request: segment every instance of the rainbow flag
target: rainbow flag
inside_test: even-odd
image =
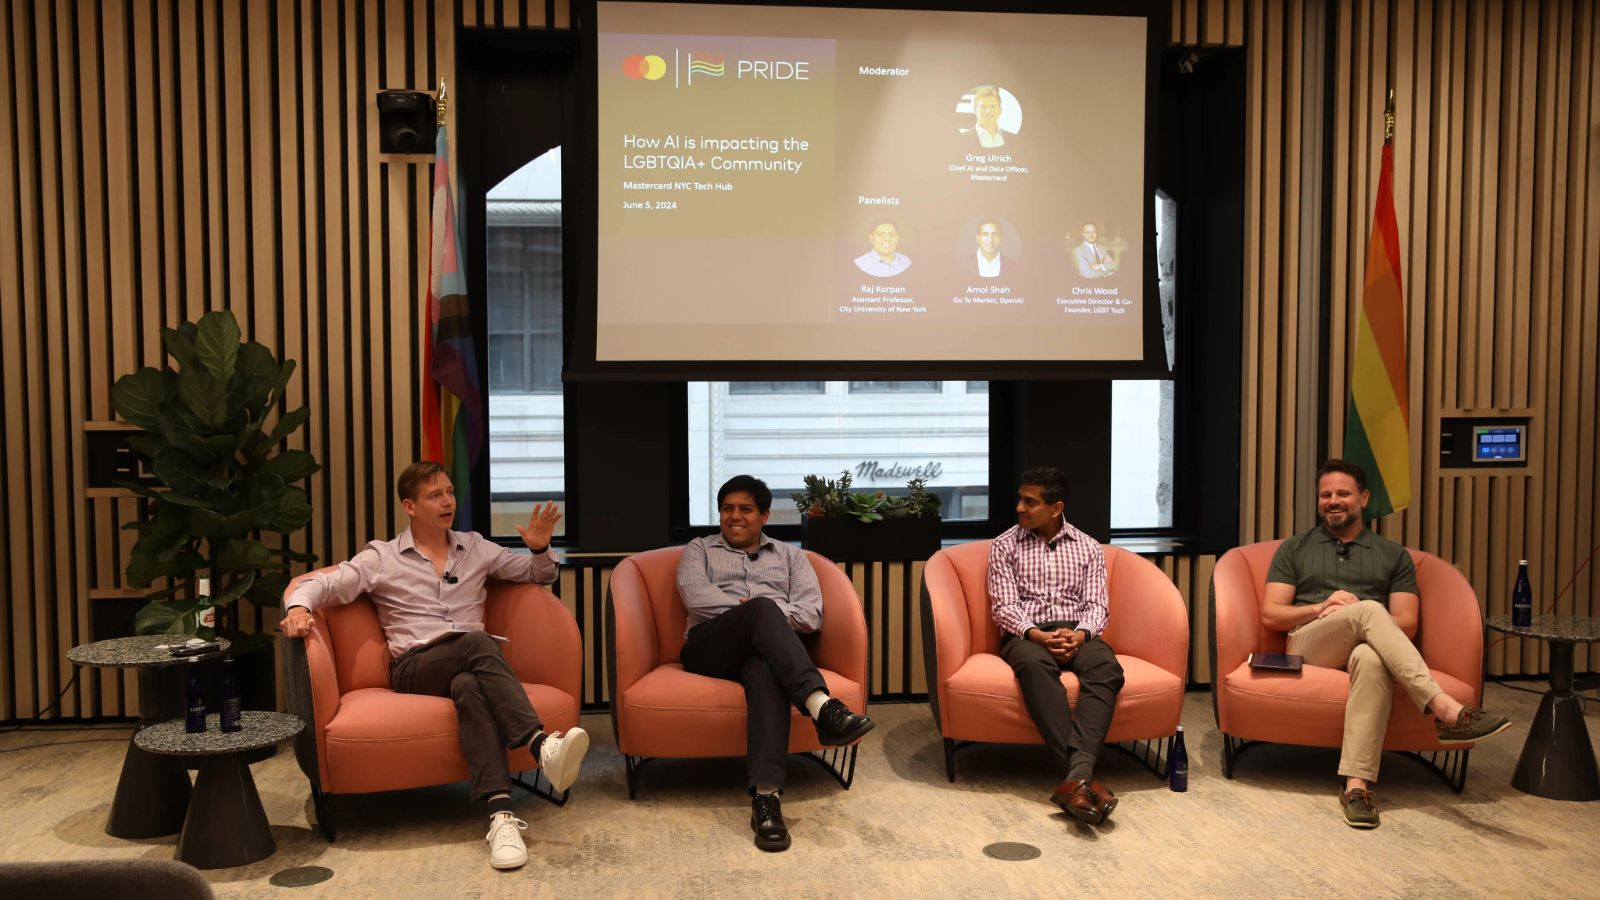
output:
[[[457,498],[456,527],[473,527],[471,472],[484,447],[486,415],[476,362],[470,302],[468,296],[449,167],[447,128],[442,124],[438,127],[434,177],[429,291],[427,305],[428,330],[424,350],[423,409],[423,458],[443,464],[452,477]]]
[[[1395,214],[1392,181],[1393,160],[1392,139],[1386,139],[1382,152],[1382,162],[1357,329],[1343,457],[1364,467],[1371,496],[1365,515],[1372,519],[1406,508],[1411,500],[1406,329],[1398,230]]]

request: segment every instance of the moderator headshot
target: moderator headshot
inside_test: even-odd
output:
[[[899,237],[895,222],[891,219],[879,217],[871,223],[867,237],[870,246],[869,251],[854,259],[854,263],[863,272],[874,277],[890,277],[899,275],[908,269],[912,262],[909,258],[897,252]]]
[[[981,85],[972,89],[969,95],[957,107],[958,112],[970,112],[973,117],[973,125],[959,129],[965,134],[975,134],[980,148],[1000,148],[1008,146],[1008,139],[1014,146],[1021,123],[1021,108],[1013,94],[994,85]]]

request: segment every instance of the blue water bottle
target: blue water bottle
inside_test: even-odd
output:
[[[197,665],[199,661],[198,657],[191,657],[189,682],[187,690],[185,729],[187,733],[202,733],[206,731],[206,708],[200,678],[200,671]]]
[[[222,665],[223,671],[223,682],[221,699],[220,730],[224,732],[236,732],[241,730],[242,726],[241,704],[235,676],[234,660],[231,655],[224,658]]]
[[[1184,733],[1183,726],[1178,725],[1172,749],[1169,754],[1169,785],[1171,790],[1175,792],[1187,792],[1187,755],[1184,740]]]
[[[1528,560],[1522,560],[1517,566],[1517,586],[1511,589],[1511,624],[1519,628],[1527,628],[1533,625],[1533,585],[1528,583]]]

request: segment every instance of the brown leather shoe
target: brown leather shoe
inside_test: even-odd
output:
[[[1112,811],[1116,808],[1118,801],[1117,797],[1108,789],[1104,787],[1096,780],[1091,780],[1087,786],[1089,792],[1094,802],[1095,808],[1099,814],[1102,821],[1109,818]]]
[[[1062,781],[1051,795],[1051,802],[1081,822],[1092,825],[1099,824],[1102,819],[1102,815],[1099,810],[1087,784],[1082,780],[1075,780]]]

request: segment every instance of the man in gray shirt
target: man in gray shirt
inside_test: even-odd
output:
[[[1373,789],[1396,684],[1423,713],[1434,716],[1438,742],[1446,745],[1470,743],[1504,731],[1510,724],[1503,716],[1466,706],[1442,690],[1412,641],[1418,625],[1419,597],[1414,564],[1407,549],[1366,529],[1362,513],[1370,498],[1361,466],[1340,459],[1325,460],[1318,472],[1318,526],[1281,543],[1269,567],[1261,620],[1266,628],[1288,632],[1287,649],[1309,665],[1348,669],[1349,682],[1339,774],[1345,780],[1339,799],[1348,826],[1373,829],[1380,823]]]
[[[772,495],[764,481],[742,474],[731,479],[719,489],[720,534],[695,539],[686,545],[677,571],[677,586],[688,615],[688,630],[680,658],[686,672],[742,682],[747,702],[747,777],[752,800],[751,826],[759,849],[777,852],[791,845],[779,800],[785,781],[791,705],[812,717],[821,743],[833,746],[851,745],[871,730],[873,722],[827,694],[825,682],[796,633],[820,631],[822,620],[821,589],[804,551],[766,536],[761,532],[770,515]]]
[[[281,626],[286,636],[302,637],[312,629],[312,610],[348,603],[365,593],[372,600],[391,653],[390,683],[397,692],[451,697],[456,706],[462,750],[470,769],[472,797],[489,804],[491,821],[487,839],[492,867],[505,870],[526,864],[528,856],[520,831],[527,827],[511,810],[508,748],[527,746],[556,790],[563,791],[572,785],[589,742],[582,727],[546,735],[520,680],[483,626],[487,579],[552,584],[558,567],[548,551],[555,524],[561,516],[552,502],[533,508],[528,525],[516,527],[530,554],[517,553],[494,544],[476,533],[452,531],[456,501],[450,476],[438,462],[416,462],[406,468],[397,479],[397,492],[412,525],[393,541],[374,541],[348,562],[303,580],[286,602],[287,615]]]

